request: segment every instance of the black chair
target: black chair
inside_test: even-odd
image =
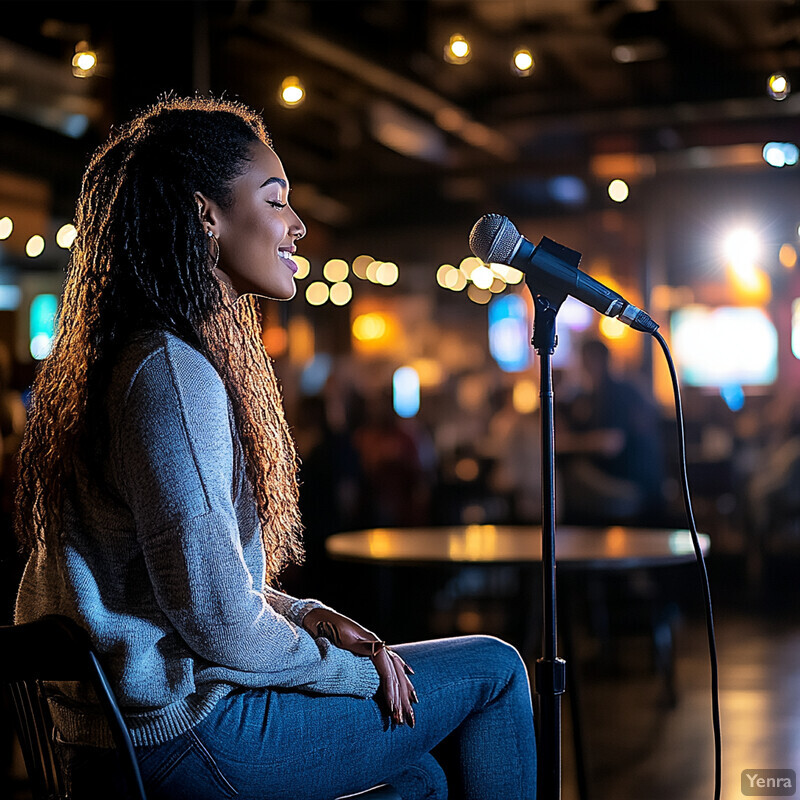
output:
[[[60,764],[54,749],[53,724],[43,688],[44,681],[81,681],[92,686],[107,720],[117,749],[120,770],[131,800],[146,800],[146,795],[130,736],[107,678],[85,631],[68,617],[51,615],[26,624],[0,627],[0,680],[12,712],[29,780],[33,800],[82,800],[68,795]],[[403,800],[391,786],[382,785],[348,797],[369,800]]]
[[[120,769],[128,789],[128,796],[134,800],[147,800],[131,739],[106,676],[85,631],[70,619],[62,616],[51,615],[27,624],[0,627],[0,681],[8,697],[29,779],[33,800],[60,800],[68,797],[63,774],[54,747],[53,724],[43,688],[44,681],[81,681],[92,686],[108,723],[118,753]]]

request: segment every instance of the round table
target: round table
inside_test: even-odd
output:
[[[468,525],[418,528],[381,528],[334,534],[326,540],[327,553],[335,559],[391,565],[458,564],[478,563],[495,564],[512,564],[541,561],[541,529],[537,526]],[[690,562],[696,558],[689,530],[636,528],[617,526],[592,528],[588,527],[562,526],[556,529],[556,560],[558,565],[586,569],[627,569]],[[699,533],[700,547],[705,554],[709,548],[709,536]]]

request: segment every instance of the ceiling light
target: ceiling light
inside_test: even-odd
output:
[[[79,41],[75,47],[75,52],[71,62],[73,76],[80,78],[87,78],[94,74],[98,61],[96,53],[89,48],[88,42],[84,41]]]
[[[791,93],[791,85],[786,75],[781,72],[771,74],[767,82],[767,92],[771,98],[778,101],[783,100]]]
[[[471,48],[467,39],[461,33],[454,33],[450,38],[448,43],[444,49],[444,57],[447,62],[454,64],[465,64],[471,59]]]
[[[297,76],[288,76],[282,82],[279,97],[279,102],[285,107],[295,107],[303,102],[305,98],[305,90]]]
[[[512,71],[521,77],[530,75],[535,65],[534,59],[531,51],[526,48],[518,48],[514,53],[512,61]]]

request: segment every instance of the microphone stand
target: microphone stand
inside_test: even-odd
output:
[[[543,655],[535,664],[535,690],[538,697],[539,717],[537,772],[539,800],[561,800],[561,695],[565,692],[566,676],[566,662],[557,656],[556,559],[555,555],[556,501],[555,472],[554,399],[551,358],[557,343],[555,315],[568,294],[567,286],[556,280],[546,281],[537,278],[535,289],[531,280],[525,279],[534,299],[534,319],[532,344],[540,360],[541,457],[542,465],[542,518],[541,535],[543,606]],[[577,267],[581,255],[544,237],[534,252],[534,260],[549,261],[551,265]]]

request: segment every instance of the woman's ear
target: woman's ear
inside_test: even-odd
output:
[[[211,232],[216,236],[218,233],[219,217],[218,208],[214,201],[206,197],[201,192],[194,192],[194,199],[197,205],[199,218],[206,234]]]

